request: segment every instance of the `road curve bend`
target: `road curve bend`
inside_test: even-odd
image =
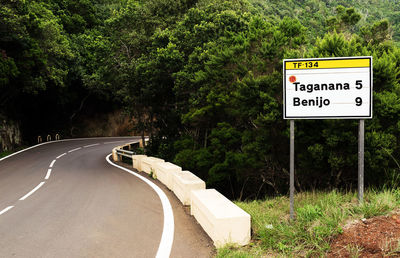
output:
[[[142,179],[129,173],[122,172],[120,168],[110,165],[105,158],[115,146],[140,139],[132,138],[95,138],[60,141],[40,145],[0,160],[0,257],[169,257],[188,257],[209,257],[214,252],[209,240],[204,233],[179,205],[172,194],[164,189],[159,193]],[[169,211],[167,206],[172,204],[174,211]],[[176,229],[174,233],[174,219],[173,214],[177,214],[175,219]],[[172,215],[172,221],[165,226],[164,221],[168,222]],[[164,228],[170,228],[168,233]],[[164,198],[164,204],[160,198]],[[165,192],[164,197],[160,196]]]

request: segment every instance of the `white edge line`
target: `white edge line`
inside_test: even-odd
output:
[[[49,179],[49,178],[51,174],[52,169],[48,169],[45,179],[45,180]]]
[[[169,257],[170,255],[174,238],[174,217],[172,208],[170,203],[167,197],[163,191],[156,185],[148,179],[128,169],[121,166],[115,164],[110,161],[110,156],[113,154],[109,154],[106,158],[107,162],[111,165],[127,172],[137,177],[146,183],[156,192],[160,199],[162,204],[164,216],[164,220],[163,231],[161,238],[160,244],[155,258]]]
[[[0,215],[4,214],[5,213],[11,209],[15,207],[13,206],[8,206],[8,207],[4,209],[1,211],[0,210]]]
[[[36,191],[44,184],[46,183],[44,182],[39,183],[33,190],[32,190],[24,196],[19,199],[20,200],[24,200],[34,193]]]
[[[108,139],[119,138],[119,139],[124,138],[130,139],[135,138],[139,138],[136,136],[126,136],[124,137],[101,137],[85,138],[81,138],[67,139],[55,141],[46,142],[38,144],[35,145],[24,149],[17,152],[12,153],[2,158],[0,158],[0,161],[2,161],[9,158],[13,156],[29,150],[43,145],[48,144],[60,142],[76,141],[89,140],[99,139],[98,140],[104,139]]]
[[[83,148],[93,147],[94,146],[100,145],[100,143],[95,143],[97,144],[94,144],[83,146]]]
[[[0,159],[0,161],[4,160],[8,158],[23,152],[29,150],[40,146],[43,145],[50,143],[51,142],[46,142],[44,143],[38,144],[27,148],[11,154],[4,157]]]
[[[66,153],[64,153],[60,155],[55,158],[58,159],[68,154]]]
[[[83,147],[80,147],[73,149],[67,152],[70,153],[81,149]]]
[[[55,162],[57,161],[55,160],[53,160],[50,165],[49,167],[52,168],[53,167]]]

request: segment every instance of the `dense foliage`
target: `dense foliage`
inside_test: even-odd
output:
[[[90,84],[85,83],[85,78],[92,73],[90,69],[96,61],[92,56],[98,53],[88,53],[92,50],[86,46],[84,40],[93,35],[102,24],[102,17],[108,17],[110,12],[103,8],[101,4],[86,0],[66,1],[51,0],[47,1],[30,1],[16,0],[14,1],[2,1],[0,7],[0,49],[1,53],[0,62],[0,114],[21,124],[26,140],[32,140],[34,136],[44,133],[50,133],[56,130],[64,135],[70,134],[71,123],[85,101],[96,103],[104,99],[95,90],[90,88]],[[104,88],[100,91],[106,93],[108,89]],[[93,97],[87,101],[89,95]]]
[[[136,120],[135,130],[151,135],[151,144],[146,151],[174,162],[195,173],[207,181],[209,187],[215,187],[232,198],[258,198],[268,194],[286,193],[288,186],[288,122],[282,119],[282,59],[287,58],[372,55],[374,63],[374,119],[366,121],[366,183],[378,186],[398,183],[399,162],[400,98],[399,72],[400,52],[397,46],[400,35],[400,5],[395,1],[381,1],[361,0],[357,1],[313,0],[300,1],[218,0],[124,0],[26,1],[18,0],[1,5],[0,46],[2,53],[0,60],[1,112],[18,118],[27,109],[41,111],[33,107],[38,100],[54,104],[54,108],[70,120],[88,96],[96,96],[96,101],[111,101],[114,97],[123,101],[123,106]],[[318,188],[350,188],[356,186],[357,156],[357,120],[309,120],[296,122],[296,185],[297,189]]]

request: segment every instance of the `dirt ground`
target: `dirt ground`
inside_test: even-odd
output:
[[[331,249],[327,256],[328,258],[339,257],[400,257],[400,212],[399,212],[386,216],[382,216],[366,219],[354,221],[346,225],[343,230],[344,232],[331,242]]]

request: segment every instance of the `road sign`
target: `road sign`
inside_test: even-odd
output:
[[[365,119],[372,118],[372,56],[364,57],[319,58],[301,59],[287,59],[283,60],[284,81],[283,85],[284,119]]]

